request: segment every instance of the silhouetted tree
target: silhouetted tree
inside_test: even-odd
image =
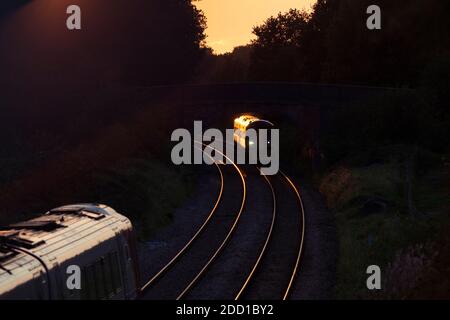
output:
[[[290,11],[284,14],[279,13],[277,17],[271,17],[261,26],[254,27],[253,33],[258,37],[253,42],[253,51],[250,69],[250,78],[253,80],[282,80],[286,81],[295,80],[301,66],[301,46],[304,35],[308,27],[309,14],[292,8]]]
[[[202,12],[192,5],[191,0],[154,0],[150,1],[125,1],[124,6],[129,14],[129,23],[120,33],[124,42],[121,57],[121,61],[123,80],[130,83],[145,84],[178,83],[190,80],[194,69],[203,53],[203,44],[205,37],[204,30],[206,26],[206,20]]]
[[[202,83],[215,82],[223,83],[230,82],[243,82],[248,80],[248,71],[252,49],[251,44],[246,46],[241,46],[234,48],[233,52],[219,55],[214,55],[212,49],[211,49],[206,53],[197,73],[197,77],[196,82]]]
[[[336,82],[392,86],[417,85],[420,77],[427,64],[443,52],[450,54],[449,50],[450,30],[448,20],[449,2],[444,0],[413,0],[406,3],[401,3],[385,0],[381,0],[376,3],[381,7],[382,19],[382,29],[372,31],[365,28],[367,16],[366,8],[373,3],[368,0],[359,1],[351,0],[342,0],[334,10],[334,15],[327,31],[326,42],[327,54],[326,63],[321,71],[322,78],[327,81]]]
[[[19,7],[17,0],[3,0],[0,9],[0,118],[4,121],[0,133],[0,141],[13,141],[22,136],[28,144],[35,133],[43,130],[64,137],[90,134],[92,130],[101,128],[104,123],[119,119],[125,114],[132,113],[133,102],[111,105],[106,109],[98,104],[93,106],[89,102],[109,88],[133,85],[156,85],[189,82],[204,53],[203,45],[206,20],[202,12],[197,9],[190,0],[50,0],[30,1]],[[80,6],[82,14],[82,30],[71,31],[66,28],[66,7],[74,4]]]
[[[450,56],[450,25],[448,17],[450,10],[450,2],[443,0],[412,0],[406,3],[401,3],[385,0],[378,1],[382,14],[382,30],[369,30],[366,26],[367,15],[366,10],[373,1],[365,0],[319,0],[314,6],[311,13],[294,10],[270,18],[262,25],[254,28],[255,39],[250,71],[250,78],[256,80],[266,80],[305,81],[392,86],[417,85],[426,65],[439,56]]]

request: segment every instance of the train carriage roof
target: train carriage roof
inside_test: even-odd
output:
[[[89,250],[102,242],[114,237],[116,232],[131,229],[131,222],[126,218],[105,205],[83,204],[66,206],[54,209],[34,219],[0,228],[0,296],[18,285],[27,281],[32,276],[30,271],[39,270],[43,267],[37,259],[13,248],[24,249],[39,257],[51,268],[55,262],[61,263]]]
[[[251,115],[242,115],[234,120],[235,124],[235,128],[236,126],[240,126],[244,128],[248,128],[251,125],[255,123],[261,122],[271,125],[269,126],[273,126],[275,125],[271,122],[267,120],[261,119],[255,116]]]

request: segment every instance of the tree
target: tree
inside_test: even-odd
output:
[[[268,19],[260,26],[254,28],[255,39],[250,71],[253,80],[274,80],[356,84],[388,86],[417,86],[424,69],[435,58],[441,56],[450,56],[450,25],[448,17],[450,10],[450,2],[443,0],[411,0],[406,4],[385,0],[378,0],[377,5],[381,8],[382,20],[381,30],[370,30],[366,27],[367,9],[373,3],[369,0],[318,0],[310,14],[295,9]]]
[[[302,62],[299,58],[302,46],[302,40],[307,29],[310,16],[307,12],[292,9],[285,13],[280,13],[275,17],[270,17],[263,25],[255,27],[253,31],[257,38],[253,42],[253,51],[250,69],[250,78],[257,80],[269,80],[288,81],[296,79]]]
[[[79,139],[79,135],[100,127],[103,123],[132,112],[132,102],[104,109],[97,104],[93,107],[88,107],[86,101],[92,101],[110,87],[121,85],[157,85],[190,82],[196,66],[203,56],[206,20],[202,12],[197,9],[190,0],[51,0],[29,1],[23,6],[14,5],[17,0],[3,0],[0,9],[0,14],[7,10],[8,14],[0,15],[0,84],[0,117],[5,122],[0,134],[5,137],[13,134],[17,136],[32,136],[34,132],[42,130],[66,137],[74,135],[74,140]],[[79,5],[83,16],[81,30],[68,30],[65,24],[66,10],[69,5]]]
[[[122,44],[121,61],[123,81],[134,84],[164,84],[190,81],[194,70],[204,53],[204,47],[206,19],[202,11],[198,10],[190,0],[153,0],[149,1],[135,0],[123,2],[123,6],[128,14],[128,19],[124,29],[119,30]]]

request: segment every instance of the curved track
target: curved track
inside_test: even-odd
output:
[[[246,185],[243,173],[234,163],[221,169],[219,164],[216,163],[221,179],[221,190],[218,198],[213,208],[204,222],[194,235],[174,257],[141,288],[141,299],[175,299],[180,298],[189,291],[206,271],[208,267],[216,258],[227,244],[239,222],[246,200]],[[240,190],[241,196],[241,200],[236,199],[235,189]],[[228,185],[233,186],[233,188],[223,188]],[[224,202],[224,197],[228,200]]]
[[[265,254],[272,235],[275,224],[276,218],[276,200],[275,191],[272,184],[268,178],[265,175],[264,178],[271,190],[273,203],[272,218],[270,226],[263,246],[249,274],[245,280],[241,288],[235,297],[235,301],[236,300],[240,299],[247,287],[251,281],[257,269]]]
[[[262,176],[270,191],[270,204],[264,204],[264,207],[272,207],[270,215],[261,216],[266,210],[257,209],[249,210],[247,200],[247,187],[245,173],[229,159],[232,165],[223,167],[215,162],[220,176],[221,185],[219,194],[215,203],[206,219],[194,235],[169,262],[142,287],[143,299],[209,299],[214,297],[202,288],[212,283],[211,278],[216,279],[228,269],[220,271],[226,264],[228,258],[246,252],[238,248],[246,235],[242,223],[253,223],[252,220],[263,218],[271,222],[266,225],[261,222],[262,234],[254,245],[250,260],[242,263],[242,270],[231,275],[234,283],[222,287],[218,285],[214,290],[223,290],[221,297],[228,299],[248,299],[285,300],[290,297],[299,271],[304,244],[305,216],[301,195],[293,181],[283,171],[272,177]],[[240,183],[241,201],[236,206],[236,187]],[[234,179],[230,172],[223,173],[229,168],[233,169]],[[241,219],[242,215],[254,214],[245,218]],[[214,150],[224,156],[220,151]],[[231,184],[232,190],[228,189]]]
[[[168,271],[171,266],[186,252],[207,226],[216,211],[217,208],[222,197],[224,185],[224,179],[222,170],[218,164],[214,163],[219,173],[220,179],[220,188],[218,196],[216,201],[213,207],[205,220],[198,230],[195,233],[192,237],[173,258],[158,271],[155,275],[150,278],[150,280],[141,287],[140,291],[143,292],[159,279],[164,273]]]

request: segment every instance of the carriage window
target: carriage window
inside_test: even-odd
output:
[[[44,279],[43,277],[45,276],[43,272],[41,271],[40,271],[33,274],[33,284],[37,300],[38,299],[44,299],[43,291],[44,292],[46,292],[45,287],[46,289],[46,284]]]
[[[103,257],[94,262],[95,263],[84,268],[82,280],[82,299],[87,299],[91,300],[109,298],[122,289],[119,262],[117,252],[112,252]]]
[[[88,268],[86,267],[84,267],[82,272],[82,276],[81,278],[82,282],[81,293],[81,298],[82,300],[86,300],[89,299],[89,284],[88,277],[87,272],[88,274]]]
[[[115,291],[116,293],[120,291],[122,286],[121,283],[121,279],[119,261],[118,257],[117,252],[113,252],[109,254],[110,258],[111,271],[113,281],[112,281],[114,289],[114,293]]]
[[[115,287],[113,275],[111,265],[111,254],[109,254],[104,258],[103,268],[105,283],[105,287],[107,295],[107,296],[111,296],[113,295],[115,291]]]
[[[96,290],[95,275],[95,265],[91,265],[86,268],[86,281],[87,285],[88,299],[93,300],[97,298],[97,293],[96,295],[97,288]]]
[[[105,282],[103,268],[103,262],[104,264],[103,258],[100,258],[95,264],[95,281],[97,289],[97,298],[102,299],[106,297],[105,286]]]

